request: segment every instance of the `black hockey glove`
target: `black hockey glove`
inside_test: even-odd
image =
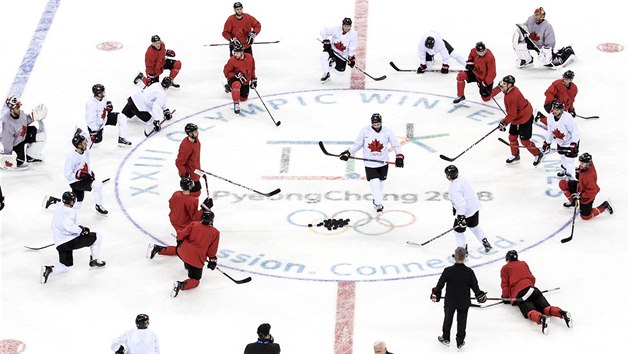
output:
[[[121,344],[117,350],[116,350],[115,354],[124,354],[124,348]]]
[[[250,45],[254,43],[254,40],[256,36],[256,33],[254,32],[250,32],[247,38],[248,45],[249,43]]]
[[[340,154],[339,158],[344,161],[348,161],[348,160],[351,155],[351,154],[347,149]]]
[[[250,88],[255,89],[257,88],[257,78],[252,78],[250,82]]]
[[[487,300],[487,292],[484,292],[482,291],[476,295],[476,300],[477,298],[478,303],[485,303]]]
[[[501,132],[505,132],[506,130],[506,125],[504,121],[502,119],[499,123],[498,130],[503,131]]]
[[[575,119],[576,115],[575,109],[571,108],[573,109],[569,109],[568,111],[569,115],[570,113]]]
[[[170,109],[165,109],[163,112],[164,119],[169,120],[172,118],[172,113],[171,115]]]
[[[87,227],[80,226],[82,229],[81,234],[80,232],[79,236],[86,236],[90,233],[90,229]]]
[[[215,258],[209,258],[208,261],[207,268],[212,270],[216,270],[215,269],[217,265],[217,259]]]
[[[441,73],[444,74],[448,74],[449,72],[449,65],[447,64],[443,64],[441,69]]]
[[[420,64],[420,65],[417,70],[417,74],[421,74],[425,72],[427,68],[428,67],[424,64]]]
[[[203,206],[209,210],[210,209],[213,207],[213,199],[211,198],[207,198],[202,202]]]
[[[543,153],[547,153],[551,150],[550,149],[551,144],[546,142],[544,142],[542,148]]]
[[[330,41],[331,40],[325,39],[321,42],[323,43],[323,47],[324,51],[328,51],[332,50],[332,47]]]
[[[505,304],[509,304],[511,303],[510,300],[509,300],[505,298],[503,300],[502,298],[502,303]]]
[[[395,162],[395,166],[399,168],[403,168],[404,166],[404,155],[402,154],[397,154],[396,157]]]
[[[167,49],[165,53],[166,57],[175,57],[176,55],[176,53],[171,49]]]
[[[466,227],[467,225],[466,219],[465,215],[457,215],[457,219],[456,217],[457,222],[457,226],[462,227]]]
[[[111,101],[107,101],[106,103],[106,107],[105,108],[107,112],[112,112],[113,110],[113,105]]]
[[[479,90],[480,94],[482,97],[486,97],[490,96],[492,91],[492,87],[493,83],[487,84],[485,82],[481,81],[480,83],[479,81]]]
[[[355,60],[355,56],[350,56],[348,59],[348,64],[351,68],[355,68],[354,67],[356,63]]]
[[[432,292],[430,298],[433,302],[439,302],[441,298],[441,291],[439,292],[435,289],[437,288],[432,288]]]
[[[469,71],[473,71],[474,67],[474,62],[468,61],[467,63],[466,61],[465,69]]]

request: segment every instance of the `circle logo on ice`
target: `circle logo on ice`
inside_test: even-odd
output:
[[[620,44],[614,43],[602,43],[597,46],[597,47],[600,51],[609,53],[620,52],[624,50],[624,46]]]
[[[116,197],[125,215],[139,231],[163,244],[174,244],[173,229],[168,220],[170,196],[180,188],[175,161],[186,123],[195,123],[200,131],[201,168],[225,179],[208,176],[208,192],[202,180],[201,200],[208,195],[214,199],[215,224],[222,236],[218,257],[220,266],[255,274],[301,280],[334,281],[381,281],[433,276],[452,263],[451,256],[456,245],[450,233],[420,248],[408,246],[405,241],[423,242],[452,226],[451,204],[447,196],[448,182],[443,173],[446,163],[437,156],[441,153],[456,155],[461,146],[492,129],[503,116],[495,106],[469,101],[454,107],[451,97],[422,92],[380,89],[334,89],[283,93],[262,97],[274,117],[284,123],[279,128],[274,125],[258,98],[244,102],[238,115],[234,114],[231,103],[199,110],[187,116],[175,117],[157,133],[136,144],[121,163],[116,176]],[[362,127],[370,124],[370,117],[375,111],[383,115],[383,125],[393,131],[401,143],[405,157],[405,168],[390,167],[384,190],[385,213],[376,214],[362,162],[354,160],[345,161],[323,154],[317,142],[324,140],[327,150],[336,154],[349,147]],[[489,167],[480,168],[478,161],[497,154],[502,145],[489,143],[478,145],[456,164],[486,198],[481,198],[484,208],[517,210],[534,202],[537,196],[532,192],[519,197],[522,204],[514,205],[512,197],[494,193],[493,188],[511,189],[511,178],[488,178]],[[508,249],[523,250],[543,242],[530,236],[549,233],[541,223],[529,225],[528,237],[500,234],[497,230],[514,230],[482,210],[481,225],[494,249],[486,255],[482,245],[468,232],[469,266],[478,266],[500,260]],[[345,231],[330,231],[305,225],[324,218],[352,219]],[[278,188],[283,191],[270,197],[265,194]],[[514,173],[501,167],[499,175]]]
[[[105,41],[107,42],[102,42],[96,45],[96,48],[103,51],[114,51],[123,48],[123,44],[119,42],[115,41]]]

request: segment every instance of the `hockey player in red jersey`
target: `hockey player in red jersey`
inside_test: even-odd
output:
[[[188,272],[188,279],[174,282],[171,296],[176,297],[180,290],[189,290],[198,286],[202,277],[203,267],[206,260],[208,260],[207,267],[212,270],[216,269],[217,261],[216,255],[218,248],[220,233],[213,225],[214,213],[209,210],[204,210],[199,221],[194,221],[185,227],[177,232],[177,240],[176,253],[183,262]],[[158,246],[158,251],[165,247]]]
[[[196,197],[200,196],[201,184],[199,180],[200,176],[194,173],[195,170],[201,168],[200,163],[200,142],[198,138],[199,133],[197,125],[193,123],[188,123],[185,127],[186,136],[180,144],[177,157],[175,163],[180,177],[188,176],[194,183],[194,187],[189,191]]]
[[[505,260],[507,263],[500,269],[501,279],[502,298],[507,299],[507,298],[520,299],[516,301],[503,300],[505,304],[511,304],[518,307],[525,318],[527,318],[542,326],[542,332],[548,335],[548,327],[551,316],[564,319],[566,324],[569,328],[573,328],[573,321],[570,313],[558,307],[550,305],[540,290],[535,285],[536,280],[529,268],[526,262],[518,260],[518,255],[516,250],[511,250],[506,253]]]
[[[544,106],[545,111],[549,113],[551,112],[552,104],[555,100],[563,103],[566,111],[574,117],[576,116],[574,104],[578,91],[578,87],[573,81],[575,75],[573,71],[569,70],[562,74],[562,79],[555,80],[544,93],[545,97]],[[543,114],[539,112],[536,117],[536,121],[540,119],[541,124],[547,124],[547,119]]]
[[[475,48],[471,49],[466,65],[466,71],[459,72],[457,76],[457,98],[452,102],[455,104],[465,100],[464,90],[466,81],[469,83],[476,82],[479,88],[479,92],[483,101],[489,101],[491,98],[491,93],[496,75],[496,67],[495,58],[493,54],[486,46],[483,42],[477,42]]]
[[[579,201],[580,213],[580,217],[584,220],[588,220],[597,216],[606,211],[612,214],[613,210],[610,201],[605,201],[597,207],[593,209],[593,202],[600,189],[597,183],[597,173],[593,162],[592,157],[589,153],[584,153],[579,158],[579,165],[576,171],[576,176],[577,180],[563,180],[559,182],[559,187],[567,198],[568,202],[563,203],[565,207],[574,207]]]
[[[224,25],[222,36],[230,42],[230,56],[231,56],[235,47],[242,46],[244,50],[244,52],[253,55],[251,46],[254,42],[255,38],[261,31],[261,25],[258,20],[249,14],[243,12],[243,5],[239,2],[235,2],[233,6],[235,14],[229,16]]]
[[[504,92],[504,103],[506,115],[499,123],[499,131],[506,131],[506,127],[509,123],[509,138],[511,155],[506,161],[507,164],[516,164],[520,160],[519,147],[519,138],[522,145],[535,157],[533,164],[536,167],[542,160],[544,155],[530,139],[532,135],[532,127],[534,119],[532,106],[515,85],[515,78],[511,75],[507,75],[502,80],[492,91],[493,98],[500,92]]]
[[[252,55],[243,51],[243,47],[237,45],[234,49],[234,54],[228,61],[224,67],[223,71],[227,81],[225,88],[226,93],[231,93],[234,106],[234,114],[240,114],[240,102],[244,102],[248,99],[250,87],[254,89],[257,87],[257,80],[255,70],[255,61]]]
[[[182,63],[178,60],[172,59],[176,55],[175,51],[171,49],[167,49],[165,44],[158,35],[153,35],[151,38],[151,44],[147,49],[145,56],[145,66],[146,78],[142,72],[140,72],[133,81],[136,85],[141,79],[146,87],[155,82],[159,82],[159,76],[163,73],[165,69],[170,70],[169,76],[172,80],[172,86],[176,88],[181,86],[173,81],[181,69]]]

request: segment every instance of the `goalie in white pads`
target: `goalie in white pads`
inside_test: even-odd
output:
[[[59,261],[52,265],[45,265],[41,267],[40,280],[42,284],[46,283],[51,273],[59,274],[67,272],[73,265],[73,250],[90,247],[90,259],[89,264],[90,268],[101,268],[105,266],[106,262],[100,260],[101,245],[102,237],[88,228],[77,224],[76,220],[77,216],[74,206],[78,197],[72,192],[68,191],[63,193],[62,197],[63,207],[55,208],[53,219],[51,225],[54,243],[59,255]]]
[[[377,212],[382,212],[384,208],[382,204],[383,200],[383,191],[388,172],[388,144],[392,147],[396,153],[395,166],[400,168],[404,168],[404,158],[399,141],[391,130],[382,126],[382,116],[378,113],[374,113],[371,117],[371,125],[363,127],[359,133],[352,146],[340,154],[340,159],[346,161],[355,153],[361,149],[363,150],[363,158],[375,161],[365,161],[366,178],[370,185],[373,199],[372,201]]]
[[[356,31],[352,27],[352,20],[349,18],[344,18],[341,26],[329,27],[324,28],[319,32],[322,38],[323,50],[320,56],[321,65],[323,74],[321,80],[322,84],[330,81],[330,68],[334,68],[336,74],[341,75],[346,69],[346,65],[354,67],[356,59],[355,58],[358,36]]]
[[[41,162],[42,158],[41,153],[45,145],[47,138],[46,130],[43,121],[46,117],[47,113],[47,107],[43,104],[36,106],[30,114],[26,114],[21,108],[22,104],[17,96],[11,96],[6,99],[5,103],[9,110],[5,115],[0,118],[2,122],[2,132],[0,136],[0,140],[3,146],[2,153],[0,157],[0,168],[6,169],[25,168],[29,166],[31,162]],[[35,122],[38,122],[38,128],[31,124]]]
[[[97,144],[101,142],[103,137],[103,130],[106,125],[114,125],[118,127],[118,146],[130,146],[131,142],[127,141],[127,118],[121,115],[117,112],[113,112],[113,103],[106,97],[105,88],[102,84],[95,84],[92,88],[93,97],[89,98],[86,104],[86,109],[85,118],[92,143]]]
[[[546,11],[541,7],[535,9],[534,14],[529,17],[524,24],[516,24],[517,28],[513,36],[513,47],[517,55],[517,65],[520,67],[525,67],[533,64],[533,58],[529,51],[536,51],[539,60],[543,65],[548,67],[565,66],[575,59],[575,54],[571,46],[563,47],[555,53],[553,51],[556,44],[555,33],[551,24],[545,20]]]

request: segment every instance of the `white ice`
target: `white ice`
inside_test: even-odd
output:
[[[495,139],[508,134],[496,132],[454,162],[478,191],[486,192],[480,222],[497,252],[481,256],[474,235],[467,233],[474,268],[482,288],[492,297],[500,296],[500,271],[506,249],[515,248],[530,266],[541,289],[561,287],[546,299],[574,314],[575,328],[569,329],[555,317],[547,337],[515,308],[504,306],[469,311],[465,352],[504,353],[552,352],[557,353],[624,352],[629,314],[625,299],[628,289],[628,52],[602,53],[596,45],[610,42],[628,46],[627,7],[608,0],[587,4],[565,1],[547,3],[498,1],[435,3],[370,1],[364,70],[376,77],[387,73],[386,81],[365,81],[366,91],[350,90],[350,72],[321,86],[318,37],[320,28],[339,24],[344,17],[355,17],[354,1],[249,1],[243,9],[263,22],[259,41],[282,40],[277,44],[254,46],[260,93],[280,126],[276,128],[253,91],[243,107],[247,112],[235,117],[222,86],[227,47],[203,47],[204,43],[222,43],[223,21],[232,13],[232,2],[115,1],[62,1],[20,99],[27,110],[39,103],[47,104],[49,137],[44,162],[20,173],[0,171],[7,206],[1,213],[0,257],[1,273],[0,339],[15,339],[26,343],[26,353],[108,353],[111,340],[131,326],[137,313],[148,313],[165,353],[241,353],[246,344],[255,340],[257,325],[268,321],[283,353],[334,353],[338,280],[356,281],[352,353],[371,353],[374,340],[384,340],[395,354],[456,351],[437,343],[443,317],[442,304],[430,303],[429,294],[456,243],[450,234],[421,248],[407,247],[405,240],[423,241],[447,229],[452,222],[450,203],[443,197],[448,187],[440,154],[455,156],[491,129],[502,116],[493,101],[482,104],[474,85],[466,85],[466,107],[452,110],[456,75],[397,73],[387,64],[393,60],[400,68],[417,68],[416,41],[426,30],[436,30],[464,55],[481,39],[497,56],[497,81],[509,73],[533,105],[541,110],[544,90],[565,71],[540,68],[515,69],[511,40],[515,22],[523,22],[536,6],[544,6],[560,46],[572,44],[579,59],[569,66],[580,89],[575,106],[578,114],[602,116],[600,120],[577,120],[582,134],[581,151],[593,154],[601,189],[595,204],[611,197],[616,213],[587,221],[576,220],[574,241],[561,245],[560,239],[569,235],[571,212],[563,208],[556,184],[557,155],[551,155],[537,168],[531,167],[532,156],[523,151],[520,166],[505,167],[509,150]],[[84,106],[95,83],[103,83],[117,111],[135,89],[130,81],[143,66],[143,56],[152,34],[158,34],[184,64],[177,80],[182,88],[167,91],[175,117],[163,131],[145,140],[142,123],[134,119],[128,126],[132,150],[116,147],[116,127],[106,127],[104,142],[94,149],[92,163],[98,178],[112,178],[104,189],[108,217],[96,215],[91,194],[87,193],[78,220],[103,235],[104,270],[88,271],[88,249],[76,250],[73,271],[39,284],[39,267],[57,260],[54,248],[31,252],[22,247],[51,244],[50,223],[53,211],[39,207],[44,194],[59,195],[69,188],[61,173],[75,125],[83,125]],[[249,284],[237,285],[222,275],[205,269],[199,288],[169,297],[172,282],[187,277],[179,258],[144,258],[148,242],[173,243],[168,216],[168,198],[179,187],[174,161],[184,125],[190,121],[200,125],[203,169],[264,193],[281,187],[282,193],[270,200],[235,185],[210,177],[210,192],[214,197],[217,228],[221,231],[219,266],[235,278],[253,276]],[[416,141],[404,141],[405,169],[390,169],[385,191],[401,198],[386,200],[383,221],[360,221],[375,213],[370,200],[334,200],[346,194],[369,194],[367,185],[361,163],[347,164],[322,154],[315,142],[325,140],[330,151],[338,153],[347,147],[373,112],[381,112],[385,124],[403,141],[411,123]],[[1,4],[0,45],[3,50],[0,83],[6,95],[15,93],[14,80],[47,2],[36,0]],[[348,217],[358,227],[340,232],[300,226],[325,217]],[[121,41],[123,49],[110,52],[96,50],[97,43]],[[403,263],[422,263],[423,270],[404,271]],[[436,106],[412,105],[421,96]],[[387,232],[389,223],[410,225]],[[481,110],[485,112],[477,121],[468,115]],[[535,141],[540,145],[541,128],[535,128]],[[432,259],[442,263],[434,269],[427,265]]]

